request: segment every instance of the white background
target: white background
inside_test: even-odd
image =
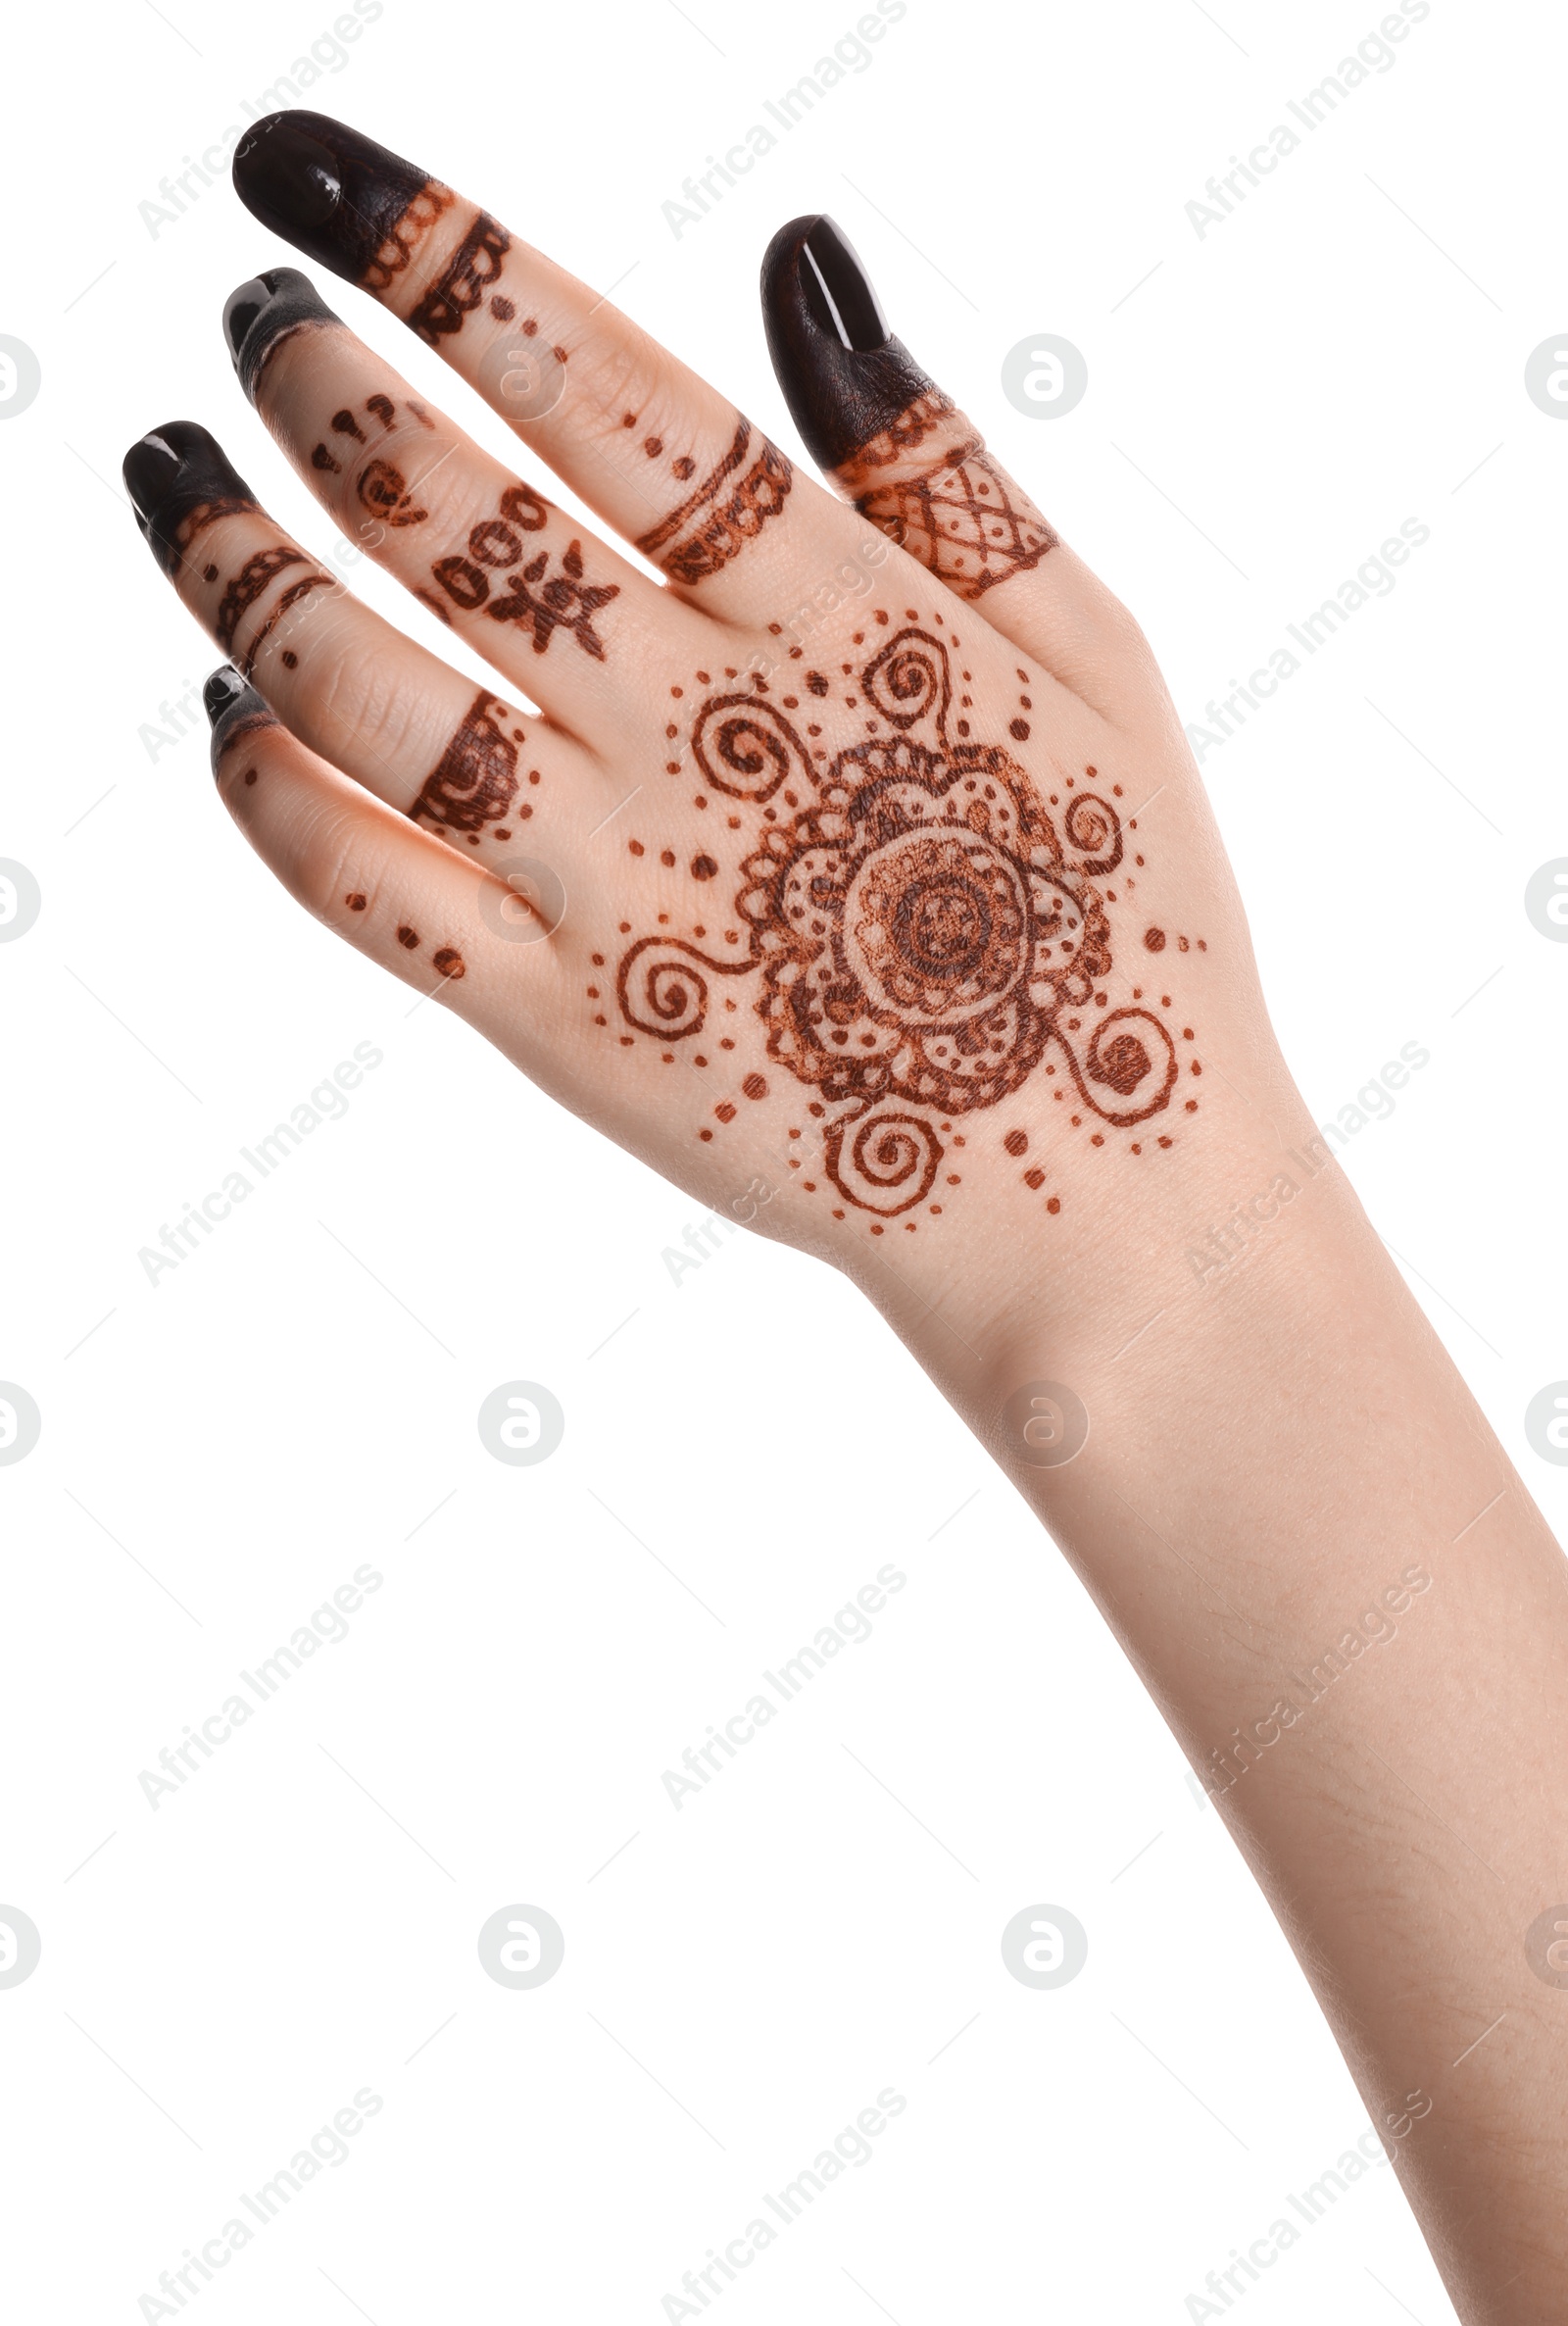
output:
[[[237,390],[218,323],[234,282],[287,257],[219,182],[154,235],[138,209],[330,28],[332,5],[124,4],[30,17],[14,36],[6,330],[37,351],[43,391],[3,429],[11,662],[0,849],[40,880],[42,916],[0,960],[7,1064],[8,1248],[0,1365],[42,1409],[37,1450],[1,1473],[6,1822],[0,1895],[40,1926],[41,1966],[0,1999],[6,2312],[32,2321],[135,2319],[138,2302],[365,2086],[383,2108],[189,2306],[215,2321],[659,2320],[662,2302],[888,2086],[907,2101],[896,2123],[712,2306],[734,2320],[1167,2319],[1367,2130],[1367,2117],[1280,1934],[1096,1612],[1020,1503],[870,1311],[825,1270],[743,1236],[675,1284],[665,1262],[696,1208],[531,1092],[495,1055],[304,918],[240,843],[211,792],[204,726],[152,758],[140,733],[216,660],[151,566],[117,482],[127,441],[174,416],[208,422],[277,517],[325,549],[321,520]],[[1203,769],[1238,869],[1287,1055],[1323,1118],[1412,1040],[1432,1061],[1343,1159],[1427,1311],[1554,1520],[1568,1485],[1523,1439],[1527,1400],[1568,1370],[1560,1239],[1565,948],[1527,921],[1525,880],[1567,848],[1559,686],[1567,431],[1524,395],[1525,359],[1563,325],[1560,11],[1445,1],[1237,213],[1199,238],[1184,207],[1378,25],[1377,0],[943,10],[924,0],[712,212],[676,238],[661,207],[853,26],[855,4],[436,8],[394,1],[305,95],[456,182],[616,299],[797,450],[766,362],[754,286],[762,247],[785,218],[830,208],[863,254],[897,328],[1145,622],[1191,720],[1411,518],[1431,541]],[[1391,2170],[1375,2170],[1237,2303],[1259,2321],[1452,2319]],[[856,1645],[678,1812],[660,1777],[891,1559],[908,1581]],[[136,1256],[363,1040],[385,1053],[351,1104],[156,1287]],[[367,1560],[385,1578],[349,1627],[155,1810],[137,1776]],[[475,1433],[480,1398],[517,1376],[550,1385],[567,1415],[562,1450],[537,1468],[502,1467]],[[1000,1931],[1034,1902],[1069,1906],[1089,1930],[1088,1968],[1052,1994],[1006,1975]],[[520,1995],[483,1975],[478,1927],[511,1902],[545,1906],[566,1932],[560,1975]],[[1085,351],[1086,400],[1046,425],[1002,399],[1003,357],[1042,330]],[[346,291],[353,324],[441,402],[457,387],[390,319]],[[365,565],[355,583],[399,619],[397,589]]]

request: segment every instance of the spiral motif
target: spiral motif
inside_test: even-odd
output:
[[[883,1216],[896,1216],[926,1198],[934,1182],[944,1150],[928,1121],[904,1113],[872,1114],[857,1123],[840,1123],[829,1130],[825,1143],[827,1172],[836,1188],[853,1205]]]
[[[1120,820],[1114,809],[1105,801],[1094,795],[1082,794],[1072,801],[1066,814],[1065,828],[1069,845],[1089,858],[1078,869],[1088,875],[1097,876],[1113,870],[1121,862],[1123,850]]]
[[[765,803],[790,774],[808,785],[811,780],[810,763],[803,743],[788,720],[769,704],[752,695],[734,693],[714,698],[705,705],[692,732],[693,756],[706,780],[714,788],[734,798]]]
[[[691,895],[660,883],[659,934],[634,939],[631,919],[619,922],[619,969],[596,952],[587,997],[608,1042],[636,1053],[638,1035],[705,1069],[693,1135],[740,1167],[749,1149],[746,1100],[767,1098],[797,1114],[789,1163],[835,1220],[878,1239],[941,1230],[968,1173],[945,1169],[948,1146],[964,1147],[966,1125],[1045,1072],[1035,1095],[1073,1103],[1044,1112],[1102,1149],[1105,1128],[1158,1123],[1146,1148],[1166,1150],[1199,1102],[1170,1032],[1150,1007],[1111,1006],[1112,915],[1134,860],[1119,783],[1093,794],[1063,772],[1048,794],[1004,743],[988,737],[971,680],[942,614],[908,611],[900,629],[885,611],[854,640],[869,659],[781,671],[779,692],[758,672],[724,671],[731,692],[710,694],[710,672],[694,673],[704,693],[670,716],[665,741],[688,740],[666,764],[665,805],[694,776],[713,852],[687,856]],[[521,542],[522,515],[507,506],[438,576],[453,595],[487,588],[486,569]],[[997,477],[975,451],[972,512],[990,560],[1009,507],[985,500]],[[1037,1130],[1006,1116],[968,1135],[1016,1159],[1028,1155]],[[1034,1195],[1047,1183],[1046,1155],[1039,1147],[1018,1179]],[[651,832],[666,871],[679,871],[680,850]],[[1030,719],[1009,718],[1007,735],[1027,744]],[[1129,1002],[1175,1006],[1133,983]],[[998,572],[953,585],[972,597]],[[1166,936],[1149,926],[1143,947],[1158,952]],[[767,1072],[748,1071],[746,1050],[765,1058]],[[751,973],[753,986],[714,984]],[[921,430],[945,416],[934,402]],[[1030,564],[1044,551],[1025,533]]]
[[[1166,1108],[1179,1071],[1174,1045],[1167,1030],[1150,1011],[1128,1007],[1111,1011],[1094,1030],[1082,1067],[1058,1025],[1054,1035],[1066,1055],[1081,1100],[1102,1118],[1120,1128],[1142,1121]],[[1138,1103],[1118,1108],[1104,1104],[1090,1085],[1110,1091],[1117,1098]]]
[[[744,974],[755,965],[751,961],[729,962],[712,960],[682,940],[654,937],[641,940],[627,951],[617,973],[617,994],[623,1018],[635,1029],[668,1040],[684,1039],[700,1031],[705,1021],[710,995],[708,974]]]
[[[943,730],[952,695],[947,651],[939,640],[921,629],[908,627],[897,633],[863,672],[863,686],[870,705],[897,729],[907,729],[928,716],[934,719],[939,732]]]

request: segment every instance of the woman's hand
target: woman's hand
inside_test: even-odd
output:
[[[855,506],[796,472],[763,432],[604,301],[460,195],[340,124],[296,112],[260,122],[235,159],[236,187],[263,222],[391,309],[505,419],[534,457],[520,477],[476,445],[335,318],[301,272],[272,270],[233,293],[223,320],[244,390],[335,524],[398,575],[427,617],[479,650],[499,675],[485,691],[379,619],[269,519],[204,428],[174,422],[132,447],[124,472],[146,538],[183,600],[231,660],[209,683],[217,777],[229,812],[289,890],[352,943],[463,1015],[548,1090],[717,1211],[844,1265],[895,1311],[941,1305],[966,1343],[1013,1297],[1018,1259],[1102,1303],[1106,1230],[1136,1208],[1186,1217],[1210,1159],[1246,1137],[1260,1071],[1287,1106],[1235,895],[1179,725],[1140,632],[884,324],[858,262],[827,220],[797,221],[768,250],[762,298],[773,358],[802,433]],[[662,582],[540,494],[539,460],[667,578]]]
[[[407,321],[664,582],[551,505],[424,403],[287,269],[241,286],[224,317],[243,385],[332,519],[498,670],[485,691],[371,614],[269,520],[207,433],[177,422],[132,448],[125,477],[155,555],[232,663],[210,683],[217,777],[229,810],[285,885],[353,943],[461,1013],[544,1087],[713,1208],[830,1260],[858,1278],[1049,1519],[1221,1808],[1311,1979],[1469,2326],[1539,2326],[1562,2314],[1562,2021],[1523,1943],[1559,1893],[1568,1658],[1562,1558],[1319,1140],[1272,1043],[1238,901],[1176,718],[1140,633],[887,330],[855,259],[825,220],[787,226],[767,253],[762,295],[774,361],[802,434],[854,506],[799,475],[760,430],[583,286],[437,181],[329,120],[292,113],[260,124],[236,158],[236,184],[261,219]]]

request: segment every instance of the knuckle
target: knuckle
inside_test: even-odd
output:
[[[347,802],[328,806],[317,805],[296,835],[289,885],[299,902],[318,920],[346,934],[368,933],[377,925],[377,901],[387,878],[387,848],[364,816]],[[365,900],[362,904],[350,904],[350,898]]]
[[[402,767],[413,743],[419,710],[415,690],[400,682],[390,655],[368,650],[367,642],[341,634],[320,658],[313,720],[328,745],[324,755],[339,762],[368,755],[376,762]]]

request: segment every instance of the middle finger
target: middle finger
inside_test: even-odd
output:
[[[238,375],[270,431],[343,532],[389,569],[435,618],[454,629],[562,725],[597,748],[609,746],[644,694],[648,662],[691,649],[710,634],[706,622],[476,444],[444,414],[429,405],[327,308],[302,272],[280,268],[239,286],[225,307],[225,326]]]

